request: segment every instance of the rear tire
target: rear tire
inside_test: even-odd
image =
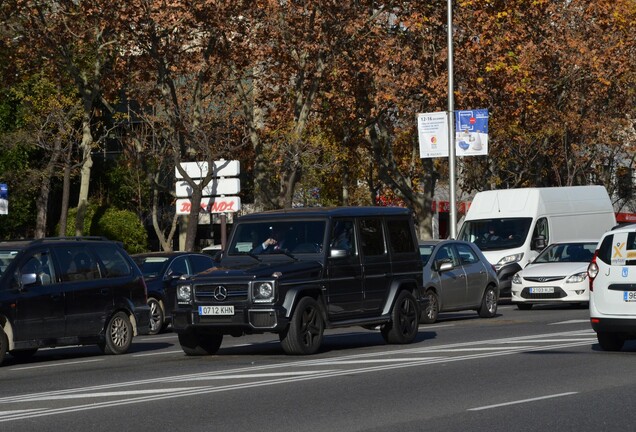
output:
[[[125,312],[119,311],[111,317],[105,329],[105,341],[99,344],[100,349],[106,354],[119,355],[127,352],[132,344],[133,330],[129,317]]]
[[[482,300],[480,308],[477,311],[480,317],[485,318],[491,318],[495,316],[497,312],[498,302],[497,296],[497,292],[493,286],[488,286],[485,291]]]
[[[6,353],[8,349],[8,340],[6,335],[3,329],[0,325],[0,365],[1,365],[4,359]]]
[[[420,311],[415,298],[409,291],[403,290],[398,296],[391,312],[391,321],[383,326],[381,330],[382,335],[386,342],[390,344],[408,344],[413,342],[417,336],[419,328]]]
[[[192,330],[187,332],[178,334],[179,342],[184,353],[189,356],[195,356],[212,355],[218,352],[223,340],[223,334],[209,333],[200,333]]]
[[[625,337],[617,333],[599,332],[597,335],[597,339],[600,346],[604,351],[620,351],[622,348],[626,339]]]
[[[297,304],[286,331],[280,334],[280,339],[283,349],[287,354],[294,355],[304,355],[313,354],[318,351],[322,342],[325,325],[321,308],[318,302],[311,297],[303,297]]]

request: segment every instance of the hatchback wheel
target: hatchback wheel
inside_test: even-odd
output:
[[[439,312],[439,298],[437,294],[433,290],[429,290],[425,293],[428,300],[428,304],[425,309],[423,313],[421,318],[421,322],[427,324],[431,324],[436,322],[438,318]]]
[[[481,305],[478,311],[479,316],[483,318],[490,318],[495,316],[497,311],[497,294],[495,288],[492,286],[488,286],[485,291],[482,300]]]

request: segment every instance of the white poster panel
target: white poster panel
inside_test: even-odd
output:
[[[433,113],[421,113],[417,115],[418,134],[420,153],[420,158],[449,157],[448,128],[448,117],[446,112],[435,112]]]
[[[237,178],[215,178],[204,187],[202,192],[202,196],[231,195],[238,194],[240,191],[240,180]],[[184,198],[192,196],[192,187],[185,181],[178,181],[175,185],[175,189],[177,198]],[[200,185],[200,180],[195,180],[196,185]]]
[[[456,136],[455,143],[457,156],[471,156],[488,155],[488,125],[489,115],[487,109],[474,109],[476,110],[458,111],[455,112],[455,128]]]
[[[238,160],[219,160],[213,162],[213,173],[215,177],[232,177],[240,175],[240,166]],[[199,178],[204,178],[209,172],[208,162],[202,161],[200,162],[185,162],[180,164],[189,176],[194,179]],[[183,179],[183,177],[177,168],[175,166],[175,175],[177,179]]]
[[[239,211],[241,207],[240,197],[205,197],[201,199],[201,204],[200,213],[211,214],[218,213],[235,212]],[[190,215],[192,208],[191,200],[186,198],[187,199],[178,199],[176,204],[177,215]]]

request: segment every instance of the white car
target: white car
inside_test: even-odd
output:
[[[599,344],[602,349],[608,351],[620,351],[627,339],[636,339],[636,223],[607,232],[600,241],[594,258],[590,264],[588,270],[590,281],[590,318],[592,327],[596,333]]]
[[[594,240],[579,240],[554,243],[545,248],[530,264],[513,276],[511,288],[511,300],[520,310],[530,310],[534,304],[558,303],[585,304],[589,301],[589,282],[587,274],[587,268],[593,257],[598,241]]]

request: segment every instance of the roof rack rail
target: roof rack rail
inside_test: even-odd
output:
[[[57,241],[61,240],[76,241],[108,241],[108,238],[101,236],[59,236],[55,237],[47,237],[33,240],[34,243],[43,243],[47,241]]]

